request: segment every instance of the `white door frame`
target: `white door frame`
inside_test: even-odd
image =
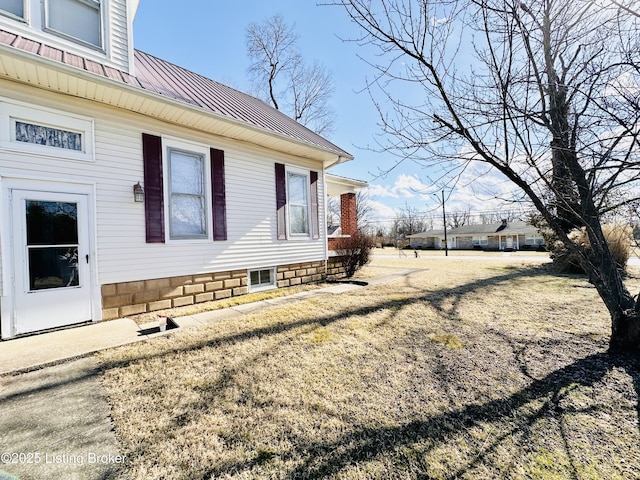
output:
[[[91,305],[92,321],[101,321],[101,297],[97,272],[96,229],[95,183],[76,181],[65,179],[44,179],[37,177],[0,176],[0,210],[2,217],[2,224],[0,230],[0,242],[2,273],[2,295],[0,309],[0,335],[2,339],[12,338],[17,334],[16,327],[16,308],[14,288],[15,279],[14,262],[13,254],[14,250],[13,219],[13,208],[11,200],[11,190],[21,190],[59,194],[73,194],[86,196],[87,202],[88,229],[89,269],[90,274],[88,286]]]

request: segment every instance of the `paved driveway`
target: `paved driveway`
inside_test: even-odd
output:
[[[97,371],[97,362],[93,356],[19,375],[0,377],[0,480],[17,477],[22,480],[63,479],[107,479],[116,478],[119,466],[125,458],[120,457],[110,418],[110,408],[103,394]]]

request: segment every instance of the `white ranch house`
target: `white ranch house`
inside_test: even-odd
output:
[[[349,153],[257,99],[134,48],[132,27],[138,0],[15,0],[0,2],[0,204],[2,223],[0,234],[0,334],[2,339],[59,327],[114,318],[318,280],[336,272],[329,253],[325,216],[328,168],[353,159]],[[331,192],[351,198],[359,183],[339,180]]]
[[[471,250],[535,250],[544,248],[544,240],[537,228],[521,221],[509,222],[505,221],[489,224],[467,225],[447,230],[448,249]],[[408,236],[412,249],[445,249],[445,240],[444,229],[418,233]]]

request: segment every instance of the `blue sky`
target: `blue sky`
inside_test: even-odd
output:
[[[331,170],[333,173],[370,182],[370,192],[377,217],[387,221],[394,216],[394,209],[407,206],[423,211],[438,211],[439,191],[427,182],[427,175],[421,166],[409,161],[403,163],[384,176],[379,176],[379,171],[391,168],[395,162],[394,156],[371,151],[380,132],[378,115],[367,93],[361,92],[372,70],[357,54],[366,54],[362,47],[353,42],[346,42],[341,39],[358,37],[359,32],[341,7],[316,5],[314,0],[244,0],[238,1],[182,0],[177,9],[175,0],[141,0],[134,24],[134,40],[136,48],[243,91],[250,91],[247,73],[249,63],[245,45],[245,29],[251,23],[259,23],[276,14],[282,14],[288,24],[294,24],[299,37],[299,48],[309,64],[316,60],[332,72],[335,84],[332,106],[335,112],[334,132],[327,137],[354,156],[355,160]],[[477,208],[482,188],[474,188],[473,181],[460,183],[448,201],[451,208],[482,210],[493,209],[484,201],[482,208]]]

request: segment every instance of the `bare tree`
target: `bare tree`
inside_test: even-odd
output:
[[[327,219],[327,223],[329,226],[336,227],[340,225],[341,221],[341,213],[340,200],[338,196],[332,196],[328,197],[327,206],[327,213],[326,211]]]
[[[470,210],[466,210],[464,211],[455,211],[448,213],[446,217],[447,223],[447,228],[456,228],[461,227],[465,225],[470,224]]]
[[[306,65],[297,45],[298,37],[295,31],[295,25],[288,25],[282,15],[276,15],[259,24],[251,23],[246,30],[246,45],[251,64],[249,68],[249,75],[257,94],[277,109],[281,110],[299,122],[320,134],[329,134],[333,125],[333,112],[330,106],[330,100],[334,90],[332,75],[325,67],[316,62],[309,66]]]
[[[502,173],[533,203],[548,227],[579,259],[611,315],[610,348],[640,351],[640,304],[626,288],[602,232],[603,217],[640,196],[640,59],[639,18],[631,7],[633,0],[618,0],[616,5],[607,0],[468,0],[335,0],[364,32],[359,41],[379,50],[370,63],[377,73],[368,85],[391,143],[401,157],[423,159],[427,165],[447,163],[452,173],[463,171],[471,163],[480,162]],[[586,230],[591,248],[573,242],[569,234],[575,227]]]
[[[521,220],[527,216],[519,211],[506,209],[508,210],[504,210],[493,212],[487,212],[480,214],[481,223],[486,224],[497,223],[505,220],[508,222],[512,222],[517,220]]]
[[[396,236],[403,239],[410,235],[431,229],[432,225],[427,225],[427,219],[424,213],[420,211],[416,208],[406,204],[404,207],[400,208],[394,223]]]
[[[365,190],[361,189],[356,191],[356,215],[358,230],[365,235],[371,233],[372,228],[371,217],[374,211],[371,202],[370,195]]]

